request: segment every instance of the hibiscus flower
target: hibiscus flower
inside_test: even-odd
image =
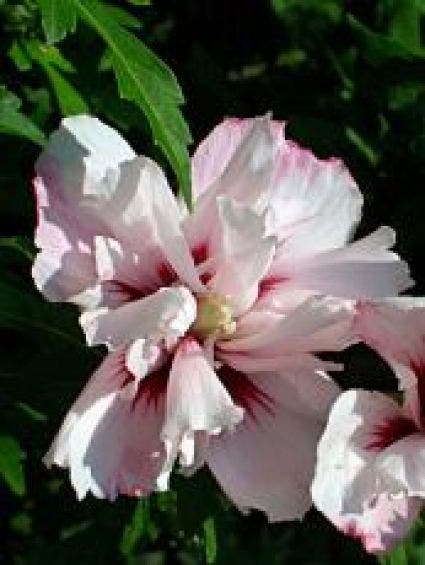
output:
[[[425,298],[402,297],[373,303],[359,303],[355,324],[358,335],[379,353],[392,366],[399,381],[403,396],[395,399],[381,393],[362,390],[350,390],[340,395],[332,408],[327,426],[319,445],[316,473],[312,488],[313,502],[336,526],[347,534],[360,539],[367,551],[379,553],[390,549],[398,541],[403,538],[422,507],[425,496]]]
[[[194,211],[190,215],[175,198],[161,170],[151,159],[137,156],[119,134],[93,117],[77,116],[63,120],[36,164],[35,188],[39,221],[36,233],[38,252],[33,271],[34,281],[48,299],[74,302],[82,308],[80,321],[89,345],[105,344],[109,352],[64,420],[45,462],[69,468],[71,481],[80,499],[90,491],[96,496],[114,499],[119,493],[140,496],[165,487],[176,459],[188,474],[206,463],[226,493],[240,509],[262,509],[271,520],[300,518],[311,505],[309,489],[314,469],[316,445],[338,389],[325,372],[336,367],[319,359],[314,353],[340,350],[352,342],[352,299],[394,295],[411,285],[406,266],[389,248],[395,243],[392,229],[383,227],[362,240],[346,245],[360,218],[362,201],[359,189],[339,160],[319,161],[313,154],[284,139],[283,125],[266,117],[249,120],[226,119],[200,145],[192,160]]]

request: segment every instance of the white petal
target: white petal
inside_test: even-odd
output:
[[[87,116],[74,116],[63,120],[59,129],[50,137],[49,142],[36,164],[36,178],[34,183],[38,220],[35,238],[36,245],[41,250],[36,259],[33,271],[33,276],[37,285],[48,298],[54,300],[65,300],[82,291],[94,279],[94,263],[91,256],[92,236],[105,230],[102,219],[98,214],[84,209],[81,203],[94,197],[107,198],[115,188],[119,175],[119,165],[124,161],[134,157],[134,153],[125,141],[113,130],[95,118]]]
[[[208,186],[208,190],[204,190],[196,202],[194,213],[185,220],[185,232],[192,246],[207,241],[210,234],[215,228],[217,217],[213,210],[216,198],[221,195],[225,195],[245,205],[253,206],[258,212],[262,212],[271,186],[274,159],[283,140],[280,125],[271,121],[269,116],[253,119],[249,129],[241,131],[240,137],[241,141],[229,159],[220,157],[217,160],[219,175],[211,173],[211,162],[207,163],[208,168],[205,172],[205,177],[201,183],[214,178],[214,182]],[[199,181],[199,174],[195,174],[195,182]],[[207,151],[212,150],[212,146],[206,146]]]
[[[216,266],[216,272],[209,284],[210,288],[219,294],[229,297],[237,314],[249,307],[258,296],[258,282],[268,270],[275,250],[275,237],[265,237],[265,218],[256,214],[247,207],[225,197],[219,197],[217,202],[219,213],[219,240],[216,244],[213,259]]]
[[[292,374],[283,369],[281,375],[269,373],[250,376],[252,383],[270,399],[270,411],[260,405],[252,405],[253,417],[247,416],[234,433],[227,433],[211,440],[207,462],[223,489],[242,511],[253,508],[265,511],[270,521],[300,519],[312,505],[309,491],[314,469],[317,442],[323,429],[327,408],[334,397],[334,389],[327,390],[328,383],[312,371],[309,362],[303,368],[301,362],[297,368],[293,367]],[[330,393],[322,407],[326,411],[312,410],[310,401],[306,401],[309,388],[312,396],[320,390],[321,396]],[[294,376],[293,381],[286,379],[288,375]]]
[[[281,317],[272,325],[268,325],[264,330],[260,327],[258,332],[254,334],[220,343],[220,348],[224,351],[248,351],[254,356],[267,357],[271,355],[278,355],[299,352],[337,351],[345,348],[356,341],[352,327],[355,311],[353,302],[329,297],[315,297],[308,300],[285,317]]]
[[[390,446],[377,457],[376,466],[377,471],[392,479],[395,483],[400,485],[400,489],[404,487],[409,496],[417,496],[423,499],[425,498],[425,435],[419,432],[411,435],[396,442]]]
[[[193,192],[196,198],[197,198],[215,182],[219,179],[232,160],[239,148],[251,131],[256,122],[256,119],[248,119],[228,118],[215,127],[205,140],[202,141],[196,150],[192,160],[192,172]],[[270,122],[271,132],[278,143],[281,141],[284,124],[277,122]]]
[[[382,551],[392,546],[407,530],[418,511],[418,505],[416,500],[408,498],[401,487],[385,473],[379,470],[378,459],[386,456],[385,438],[378,438],[384,424],[404,417],[401,408],[393,401],[382,394],[363,391],[347,391],[339,397],[332,408],[326,429],[319,443],[316,471],[312,487],[312,495],[315,505],[340,529],[349,535],[360,538],[368,551]],[[384,439],[383,446],[378,448],[379,442]],[[389,487],[396,489],[388,491]]]
[[[124,369],[123,360],[123,352],[119,351],[108,356],[96,372],[68,414],[53,444],[45,458],[45,464],[50,465],[54,464],[69,468],[71,481],[80,500],[89,492],[100,498],[106,497],[113,500],[119,493],[137,496],[148,494],[155,488],[155,481],[163,461],[164,454],[159,435],[164,413],[162,403],[151,404],[143,398],[134,403],[133,387],[132,383],[126,384],[127,373]],[[132,390],[127,392],[128,386]]]
[[[282,278],[283,282],[276,288],[273,297],[275,301],[279,301],[278,291],[285,302],[285,294],[299,288],[308,290],[313,293],[321,293],[350,298],[360,298],[364,299],[397,295],[398,293],[407,289],[412,283],[409,274],[408,266],[394,253],[388,250],[395,244],[395,232],[388,227],[381,227],[372,234],[345,247],[312,255],[295,257],[286,253],[281,253],[272,266],[270,277],[277,280]]]
[[[161,433],[161,437],[166,447],[167,458],[158,481],[161,489],[166,485],[175,460],[179,453],[181,462],[184,466],[191,466],[195,463],[196,453],[195,436],[196,432],[206,432],[214,435],[226,430],[232,430],[242,419],[244,410],[234,404],[230,396],[219,380],[214,371],[206,359],[200,346],[193,339],[187,339],[178,348],[172,366],[167,390],[165,423]]]
[[[276,159],[272,192],[268,205],[270,210],[269,216],[271,233],[275,233],[282,242],[282,248],[288,253],[307,253],[340,247],[346,243],[360,219],[361,209],[363,200],[356,184],[341,161],[335,159],[319,160],[309,151],[299,147],[295,143],[287,141],[282,147]]]
[[[129,247],[135,250],[142,249],[147,242],[151,240],[155,241],[166,259],[178,275],[181,281],[187,283],[193,290],[202,291],[203,287],[198,278],[189,249],[180,228],[180,212],[175,198],[162,171],[154,162],[145,157],[139,157],[122,164],[120,168],[121,173],[120,182],[115,194],[102,212],[108,217],[108,222],[115,227],[114,234],[116,238],[122,241]]]
[[[111,348],[115,348],[122,344],[129,343],[139,338],[147,338],[153,343],[163,339],[168,344],[173,344],[180,337],[184,335],[196,317],[196,301],[190,292],[184,287],[164,287],[148,297],[128,303],[113,310],[105,308],[84,312],[79,319],[89,345],[106,344]]]

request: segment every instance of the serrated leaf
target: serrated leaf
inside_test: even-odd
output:
[[[26,138],[42,147],[45,141],[45,137],[42,131],[26,116],[19,110],[21,104],[20,99],[8,91],[3,87],[0,86],[0,133],[22,137]]]
[[[166,64],[161,61],[155,54],[133,35],[122,27],[113,19],[104,5],[94,0],[73,0],[81,18],[101,36],[112,53],[111,61],[118,85],[119,92],[122,97],[133,102],[142,109],[150,124],[155,142],[159,145],[171,164],[178,180],[180,191],[191,209],[190,166],[187,146],[191,141],[189,129],[179,108],[183,104],[184,99],[176,78]]]
[[[39,0],[39,5],[41,12],[42,26],[48,43],[55,43],[64,39],[68,32],[75,32],[76,26],[77,13],[72,0]]]
[[[22,463],[23,453],[17,441],[12,436],[4,435],[0,437],[0,474],[11,490],[18,496],[22,496],[26,493],[25,477]]]

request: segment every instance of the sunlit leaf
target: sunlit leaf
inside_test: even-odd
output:
[[[25,45],[31,58],[38,63],[47,76],[49,80],[56,98],[61,114],[65,116],[85,113],[89,113],[89,107],[81,95],[71,83],[65,78],[64,73],[70,73],[74,72],[74,66],[62,55],[58,49],[53,46],[44,45],[40,42],[36,40],[27,41]]]
[[[0,133],[22,137],[26,138],[37,144],[43,146],[45,139],[43,132],[26,116],[20,110],[21,100],[13,94],[7,91],[5,87],[0,86]]]
[[[179,109],[184,100],[179,84],[171,71],[155,54],[133,35],[115,21],[103,4],[94,0],[73,0],[81,17],[101,36],[108,46],[112,55],[111,60],[118,84],[119,92],[122,97],[137,104],[145,114],[151,126],[154,140],[160,147],[172,165],[178,180],[180,189],[187,203],[191,206],[189,157],[187,147],[191,140],[189,129]]]
[[[24,472],[22,463],[23,453],[17,441],[13,437],[6,435],[2,435],[0,438],[0,474],[11,490],[18,496],[24,496],[26,489]]]

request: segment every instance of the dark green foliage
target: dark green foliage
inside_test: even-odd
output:
[[[174,476],[172,492],[137,501],[121,499],[112,504],[90,498],[78,503],[64,472],[44,469],[41,460],[64,414],[104,353],[84,346],[74,307],[46,303],[34,287],[30,275],[34,213],[30,186],[33,164],[49,132],[56,127],[61,116],[84,112],[94,113],[122,131],[138,152],[157,159],[190,202],[187,122],[197,143],[226,115],[253,116],[272,110],[277,119],[288,120],[287,135],[310,147],[320,156],[338,155],[346,161],[366,196],[365,214],[359,233],[365,233],[381,224],[393,225],[399,233],[398,249],[411,264],[418,295],[425,292],[423,257],[425,192],[425,53],[421,35],[425,5],[424,0],[232,0],[115,1],[108,4],[100,0],[0,0],[0,228],[0,411],[0,562],[27,565],[114,563],[143,564],[184,563],[324,565],[377,563],[377,559],[366,555],[355,541],[346,539],[313,510],[302,523],[269,525],[259,512],[243,518],[222,494],[206,470],[189,480]],[[358,347],[343,355],[349,371],[341,384],[392,390],[394,383],[386,366]],[[408,540],[381,562],[392,565],[425,563],[425,526],[419,521]]]

